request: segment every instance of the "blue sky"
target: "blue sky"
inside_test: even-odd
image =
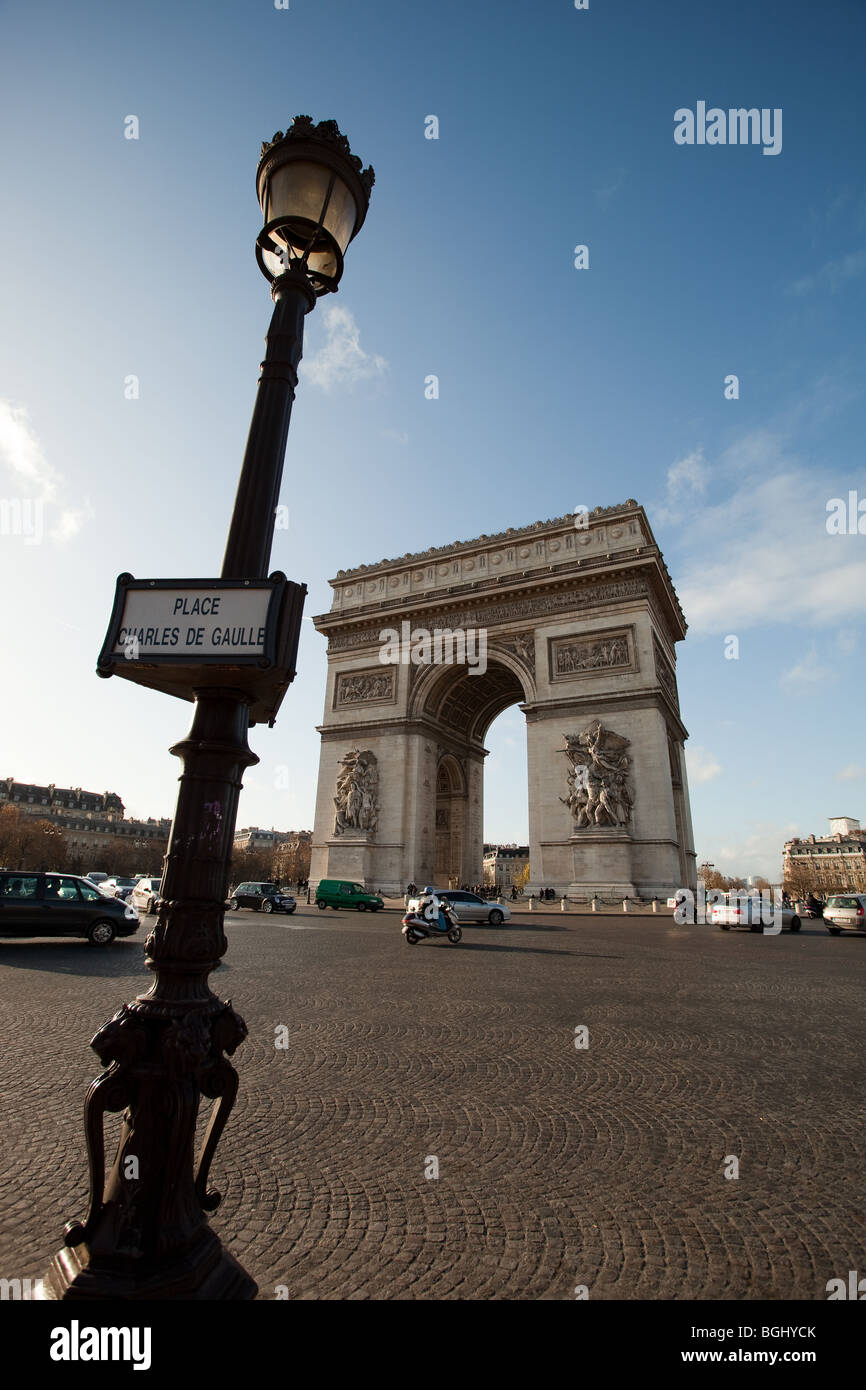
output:
[[[45,538],[0,534],[4,632],[0,775],[119,791],[131,814],[171,814],[178,767],[165,750],[188,728],[188,706],[94,673],[117,575],[218,574],[271,305],[251,250],[261,222],[253,184],[260,143],[299,112],[336,119],[377,177],[366,225],[349,252],[342,288],[311,315],[282,488],[292,524],[277,535],[272,564],[309,585],[308,615],[326,611],[336,570],[636,496],[646,507],[691,627],[677,662],[698,852],[730,871],[776,873],[783,838],[826,830],[829,815],[866,816],[866,754],[861,727],[866,535],[827,535],[827,501],[866,493],[863,456],[866,181],[863,164],[865,7],[859,0],[618,3],[535,3],[295,0],[282,12],[271,3],[27,4],[0,5],[0,140],[4,190],[0,237],[0,499],[44,499]],[[246,778],[239,823],[298,828],[312,825],[325,673],[324,640],[305,622],[297,676],[274,730],[252,730],[261,762]],[[526,837],[525,736],[515,707],[489,733],[486,838]],[[783,109],[783,147],[675,145],[674,111],[707,106]],[[590,269],[574,270],[574,245],[590,246]],[[440,399],[425,400],[424,378],[439,375]],[[140,139],[124,139],[124,117],[138,116]],[[739,376],[740,399],[724,399],[727,374]],[[427,115],[439,116],[439,140],[424,139]],[[140,399],[124,399],[124,379],[138,376]],[[728,636],[739,638],[739,659],[724,658]]]

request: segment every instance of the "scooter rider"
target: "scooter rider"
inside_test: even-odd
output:
[[[446,931],[449,925],[442,902],[436,894],[432,886],[426,885],[418,897],[416,913],[431,928]]]

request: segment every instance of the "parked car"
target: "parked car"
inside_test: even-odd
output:
[[[100,871],[90,871],[84,876],[96,885],[108,879],[108,873]]]
[[[763,898],[759,895],[745,897],[732,894],[725,903],[711,905],[710,910],[710,920],[726,932],[733,927],[746,927],[754,933],[763,932],[765,923],[762,918]],[[774,903],[771,909],[773,914],[772,923],[777,926],[778,920],[775,914],[780,912],[782,929],[797,933],[801,928],[801,918],[792,907],[783,905],[777,908]],[[767,920],[766,925],[772,924]]]
[[[103,893],[127,901],[136,885],[136,880],[123,876],[115,876],[102,881],[98,886]]]
[[[378,895],[369,893],[363,886],[354,881],[330,880],[320,880],[316,890],[316,904],[319,909],[332,908],[353,908],[361,912],[369,910],[375,913],[384,907],[384,900]]]
[[[507,905],[485,899],[471,892],[459,890],[434,890],[439,899],[448,903],[461,924],[476,922],[487,922],[495,926],[501,926],[504,921],[510,919],[511,911]],[[416,910],[418,899],[410,899],[407,908],[410,912]]]
[[[161,901],[160,894],[161,879],[157,877],[142,878],[135,884],[129,900],[131,905],[138,910],[144,912],[148,915],[152,915],[157,912]]]
[[[824,920],[830,934],[837,935],[844,931],[861,934],[866,933],[866,894],[830,895],[824,911]]]
[[[138,913],[130,906],[115,898],[106,897],[89,878],[57,873],[34,873],[16,871],[0,873],[0,936],[26,936],[71,935],[84,937],[93,945],[108,945],[115,937],[134,934],[139,924]]]
[[[276,884],[269,882],[249,882],[241,884],[230,893],[228,905],[231,911],[237,911],[241,908],[247,908],[268,913],[279,911],[291,914],[296,910],[296,900],[292,895],[284,891]]]

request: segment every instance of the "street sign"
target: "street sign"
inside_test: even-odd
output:
[[[119,575],[109,627],[97,664],[97,673],[104,677],[115,675],[181,698],[193,700],[197,689],[219,687],[238,691],[251,699],[250,723],[272,722],[294,673],[306,586],[295,584],[278,571],[265,579],[235,580],[209,579],[134,579],[130,574]]]

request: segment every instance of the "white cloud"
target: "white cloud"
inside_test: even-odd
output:
[[[860,277],[866,270],[866,248],[826,262],[814,275],[804,277],[789,286],[789,293],[800,295],[809,293],[816,289],[828,289],[832,294],[850,280]]]
[[[756,823],[754,829],[738,840],[714,847],[708,857],[720,873],[730,876],[764,875],[771,882],[781,881],[783,844],[801,832],[796,823],[779,824],[768,822]]]
[[[653,510],[658,521],[681,521],[685,509],[705,494],[709,473],[702,448],[697,448],[671,465],[667,471],[665,497]]]
[[[856,629],[847,628],[838,630],[835,640],[837,649],[844,655],[850,655],[859,647],[859,635]]]
[[[703,450],[699,448],[676,462],[668,469],[667,480],[668,495],[673,498],[690,493],[704,494],[706,488],[707,470],[703,454]]]
[[[325,311],[324,322],[326,341],[323,347],[302,363],[301,372],[309,381],[327,391],[338,385],[353,385],[360,381],[382,376],[389,368],[386,359],[376,354],[369,354],[360,347],[360,330],[351,311],[347,307],[330,305]]]
[[[758,430],[742,438],[722,455],[713,470],[714,480],[729,487],[729,494],[721,503],[707,503],[694,483],[692,495],[682,490],[674,515],[676,559],[669,555],[675,585],[692,632],[733,634],[762,623],[787,623],[835,629],[866,614],[866,550],[859,536],[831,536],[826,532],[827,504],[833,495],[846,496],[847,483],[835,483],[786,454],[779,436]],[[702,476],[699,450],[674,466],[675,480]],[[671,519],[669,478],[668,495],[655,510],[663,524]]]
[[[837,679],[837,673],[828,667],[820,665],[813,648],[806,657],[783,673],[779,681],[789,693],[802,694],[810,693]]]
[[[835,774],[835,779],[841,781],[859,781],[866,777],[866,766],[861,765],[854,763],[850,763]]]
[[[0,459],[5,467],[11,471],[16,481],[34,496],[43,501],[52,500],[56,492],[57,482],[56,472],[47,463],[40,443],[32,427],[27,410],[3,399],[0,403]]]
[[[722,767],[711,753],[701,747],[687,745],[686,750],[687,769],[689,782],[697,784],[709,782],[713,780],[721,774]]]
[[[408,432],[403,432],[388,428],[381,432],[383,437],[392,441],[402,446],[408,445],[409,441],[409,437]]]
[[[45,457],[43,447],[33,427],[26,408],[0,399],[0,468],[5,476],[0,486],[10,482],[16,496],[39,504],[40,512],[44,512],[49,539],[63,542],[79,532],[85,519],[93,514],[88,502],[78,508],[69,507],[63,501],[64,479]]]

